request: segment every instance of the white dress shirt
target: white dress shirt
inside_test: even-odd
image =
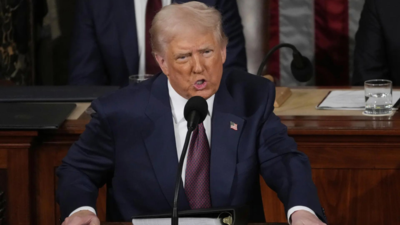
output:
[[[139,55],[140,60],[139,61],[139,67],[138,74],[144,74],[146,73],[145,68],[146,49],[145,40],[145,29],[146,29],[145,25],[147,0],[134,0],[135,15],[136,21],[137,35]],[[165,6],[171,4],[171,0],[160,0],[162,1],[162,5]]]

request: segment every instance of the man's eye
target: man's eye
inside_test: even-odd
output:
[[[179,60],[183,60],[187,59],[187,56],[178,56],[177,60],[178,59]]]
[[[203,53],[203,54],[208,55],[210,55],[212,52],[212,50],[205,50]]]

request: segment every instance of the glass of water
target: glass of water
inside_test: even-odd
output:
[[[129,78],[129,84],[137,84],[142,82],[153,77],[155,75],[151,74],[136,74],[134,75],[130,75]]]
[[[364,114],[379,115],[390,114],[392,109],[392,81],[388,80],[380,79],[372,80],[365,81],[364,85],[365,95],[365,109]]]

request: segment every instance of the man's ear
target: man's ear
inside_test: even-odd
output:
[[[157,53],[154,54],[155,58],[164,74],[168,76],[169,74],[168,66],[164,57]]]
[[[222,63],[225,63],[226,59],[226,46],[222,48],[221,51]]]

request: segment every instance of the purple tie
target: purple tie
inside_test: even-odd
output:
[[[189,150],[187,161],[185,180],[185,193],[188,198],[191,209],[211,208],[210,189],[210,150],[209,145],[203,124],[199,124],[197,129],[193,131],[192,137]]]

